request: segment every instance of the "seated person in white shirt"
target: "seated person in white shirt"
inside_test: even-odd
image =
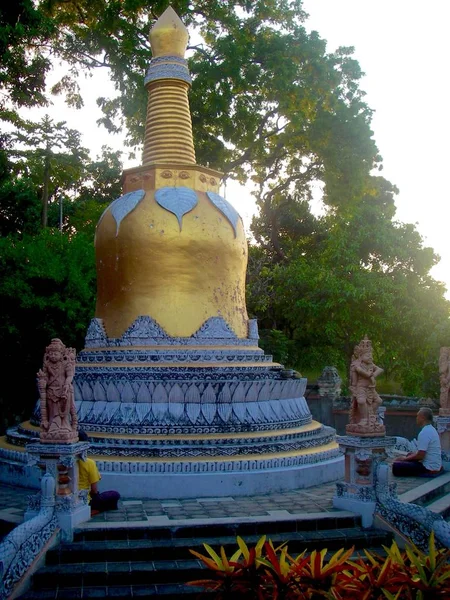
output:
[[[422,407],[417,414],[416,421],[419,426],[422,427],[417,439],[417,450],[408,454],[404,458],[396,460],[393,464],[393,475],[398,476],[420,476],[431,477],[440,474],[443,469],[442,464],[440,439],[438,433],[433,425],[433,414],[430,408]]]

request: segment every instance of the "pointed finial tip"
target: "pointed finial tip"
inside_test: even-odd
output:
[[[189,36],[187,29],[173,8],[169,5],[152,28],[150,32],[150,41],[152,49],[153,57],[172,55],[179,56],[183,58],[187,47]]]

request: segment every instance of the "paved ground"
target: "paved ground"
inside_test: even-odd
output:
[[[101,514],[92,518],[90,522],[114,522],[155,521],[162,517],[172,520],[207,519],[217,519],[235,517],[248,517],[269,516],[275,511],[285,511],[290,514],[329,512],[333,511],[332,498],[335,492],[335,483],[329,483],[306,489],[273,494],[244,497],[207,498],[179,500],[175,499],[161,500],[133,500],[124,498],[120,501],[118,510]],[[27,503],[27,497],[34,492],[28,489],[13,487],[0,483],[0,520],[17,523],[21,522]],[[397,483],[397,492],[401,494],[425,482],[424,478],[393,478]]]

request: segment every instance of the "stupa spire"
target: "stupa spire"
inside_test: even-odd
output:
[[[143,157],[143,165],[163,163],[195,164],[195,154],[192,131],[192,125],[188,99],[188,91],[191,84],[191,80],[186,61],[184,57],[188,41],[188,31],[174,10],[169,6],[150,31],[150,40],[153,56],[145,81],[148,92],[148,98]]]

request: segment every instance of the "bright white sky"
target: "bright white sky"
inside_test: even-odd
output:
[[[304,9],[310,16],[305,27],[317,30],[328,43],[328,50],[333,51],[339,46],[354,46],[356,58],[366,74],[360,86],[367,92],[366,101],[375,112],[372,123],[375,139],[383,159],[384,168],[381,174],[397,186],[400,191],[396,201],[398,220],[416,224],[426,243],[441,256],[441,261],[433,270],[434,278],[445,282],[450,291],[450,201],[448,184],[450,125],[449,94],[450,26],[450,0],[430,0],[426,3],[416,0],[303,0]]]
[[[375,110],[372,125],[376,142],[384,161],[383,175],[401,189],[397,201],[397,220],[415,223],[426,244],[434,248],[441,257],[441,262],[433,271],[435,278],[444,281],[450,291],[450,248],[448,232],[450,228],[450,205],[448,179],[448,146],[450,138],[449,82],[449,48],[450,0],[430,0],[425,4],[417,0],[304,0],[303,7],[310,16],[305,25],[308,30],[315,29],[328,43],[328,51],[333,51],[339,46],[354,46],[356,58],[366,74],[360,87],[367,92],[366,101]],[[85,108],[80,111],[66,111],[58,101],[51,110],[45,110],[56,120],[66,120],[69,126],[84,132],[83,144],[95,155],[104,144],[120,148],[120,140],[115,136],[110,136],[95,123],[100,114],[95,102],[97,96],[106,93],[107,72],[95,74],[84,87]],[[227,188],[227,196],[241,213],[248,228],[254,208],[254,201],[247,190],[232,183]]]

